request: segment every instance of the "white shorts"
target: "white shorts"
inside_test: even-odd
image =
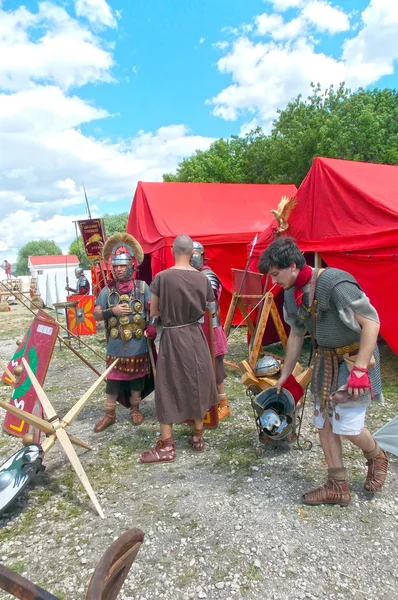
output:
[[[347,435],[352,436],[360,434],[365,425],[366,406],[341,407],[337,404],[332,415],[328,417],[332,425],[332,432],[338,435]],[[325,421],[320,410],[320,405],[316,404],[314,411],[314,424],[317,429],[322,429]]]

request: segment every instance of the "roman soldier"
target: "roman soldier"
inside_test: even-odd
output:
[[[90,293],[90,285],[88,280],[84,274],[84,270],[80,267],[78,267],[74,270],[77,281],[76,289],[66,286],[65,289],[75,294],[82,295],[86,295]]]
[[[200,242],[194,240],[193,245],[194,248],[190,264],[199,271],[203,272],[208,279],[214,292],[215,300],[208,305],[212,314],[212,324],[214,336],[214,348],[216,372],[216,383],[219,396],[218,415],[220,420],[231,414],[225,390],[224,381],[227,376],[224,364],[224,356],[227,350],[227,337],[221,324],[219,302],[222,290],[222,285],[220,280],[210,267],[204,264],[206,260],[204,248]]]
[[[103,247],[103,259],[113,277],[102,290],[96,300],[93,317],[98,321],[104,321],[107,335],[107,367],[118,357],[119,361],[109,374],[107,379],[105,409],[105,415],[94,427],[94,432],[100,432],[116,422],[116,399],[129,406],[133,424],[140,425],[144,419],[139,407],[147,386],[150,369],[147,338],[144,334],[147,324],[147,319],[151,294],[146,283],[136,278],[137,269],[144,257],[142,249],[137,240],[127,233],[118,233],[109,238]],[[127,402],[121,401],[127,397]]]

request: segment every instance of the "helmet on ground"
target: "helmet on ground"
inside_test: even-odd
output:
[[[274,387],[263,391],[252,400],[253,406],[257,416],[256,421],[260,436],[260,440],[264,436],[270,440],[275,441],[282,441],[287,439],[291,433],[294,433],[296,425],[295,406],[294,398],[290,392],[283,388],[279,395]]]
[[[204,259],[204,249],[203,245],[199,242],[197,241],[193,241],[193,252],[191,258],[190,263],[195,269],[199,270],[203,267]]]

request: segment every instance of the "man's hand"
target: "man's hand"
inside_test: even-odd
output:
[[[157,329],[155,325],[148,325],[144,333],[145,336],[150,340],[155,340],[157,335]]]
[[[119,304],[117,305],[112,307],[112,311],[115,316],[126,316],[130,314],[131,314],[131,309],[129,305],[127,304]]]
[[[285,374],[281,374],[276,387],[277,393],[280,394],[283,386],[289,376],[289,374],[283,375]]]
[[[367,369],[359,369],[354,367],[351,372],[347,382],[349,395],[353,397],[355,400],[364,394],[367,390],[371,390],[371,385]]]

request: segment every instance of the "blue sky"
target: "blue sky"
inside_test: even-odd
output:
[[[0,259],[14,260],[19,248],[32,239],[53,238],[65,251],[74,236],[73,220],[85,217],[81,180],[85,182],[94,215],[128,210],[138,180],[159,181],[163,172],[174,171],[178,163],[197,149],[206,149],[215,138],[244,133],[259,124],[268,131],[277,110],[298,94],[308,95],[311,80],[325,86],[345,80],[350,87],[398,87],[398,2],[394,0],[200,0],[27,0],[23,3],[12,0],[0,1],[0,145],[8,151],[0,156],[0,204],[10,226],[0,239]]]

